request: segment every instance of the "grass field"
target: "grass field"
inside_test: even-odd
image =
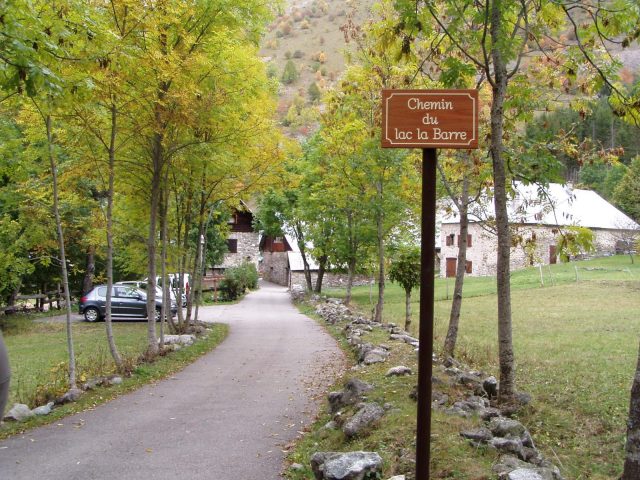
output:
[[[531,393],[535,399],[532,405],[521,413],[520,419],[528,426],[541,450],[558,464],[567,479],[610,479],[620,475],[623,461],[623,449],[630,388],[637,359],[640,336],[640,257],[632,265],[627,255],[544,267],[544,287],[540,286],[540,271],[534,268],[513,273],[512,286],[514,347],[516,356],[518,389]],[[494,278],[466,278],[457,352],[457,357],[474,367],[497,375],[497,316]],[[434,442],[439,455],[433,462],[456,466],[456,473],[441,478],[484,478],[460,463],[461,449],[471,456],[474,450],[453,440],[445,443]],[[452,280],[438,279],[436,284],[435,325],[435,350],[440,350],[446,333],[450,304],[446,294],[454,289]],[[390,283],[385,295],[385,321],[404,325],[404,291]],[[452,438],[460,420],[436,416],[434,427],[436,437]],[[365,311],[370,311],[369,287],[358,287],[353,298]],[[405,442],[411,442],[415,420],[412,412],[407,412],[406,421],[396,430],[404,432]],[[415,300],[413,333],[417,334],[418,306]],[[480,464],[490,461],[485,453],[480,452]],[[332,291],[326,294],[340,296],[344,292]],[[414,362],[413,358],[408,357],[396,360]]]
[[[8,408],[15,403],[25,403],[32,408],[67,390],[68,357],[67,353],[65,327],[64,323],[35,322],[34,318],[16,315],[3,329],[12,372]],[[65,405],[55,409],[51,415],[34,418],[19,424],[6,423],[0,427],[0,438],[40,424],[52,422],[66,415],[91,408],[116,396],[167,376],[179,370],[212,349],[224,339],[228,331],[227,326],[218,324],[213,326],[206,338],[201,339],[191,346],[158,358],[152,363],[140,363],[138,359],[146,348],[147,322],[113,322],[115,340],[119,351],[133,372],[122,384],[85,393],[77,403]],[[115,373],[116,369],[108,349],[104,323],[81,323],[73,323],[73,335],[76,358],[78,384],[94,377]]]

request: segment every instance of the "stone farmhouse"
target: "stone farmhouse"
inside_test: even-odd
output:
[[[245,262],[253,263],[259,269],[260,252],[259,250],[260,234],[254,229],[253,222],[253,212],[247,203],[241,201],[240,206],[234,210],[228,222],[230,230],[227,240],[228,253],[225,254],[222,263],[213,267],[213,274],[222,274],[226,268],[236,267]]]
[[[553,264],[558,262],[558,240],[567,227],[576,226],[589,228],[594,234],[595,255],[610,255],[620,252],[633,236],[640,235],[640,226],[630,218],[592,190],[573,189],[570,185],[552,184],[544,191],[538,190],[537,186],[516,183],[514,187],[515,193],[508,206],[512,232],[511,269],[517,269],[540,264]],[[469,214],[469,226],[466,273],[475,276],[492,275],[496,273],[496,258],[497,238],[491,226],[491,219],[495,218],[492,200],[486,199]],[[440,276],[455,277],[459,240],[459,217],[457,211],[443,217],[440,235],[441,255]]]
[[[268,281],[290,288],[295,287],[304,287],[305,283],[304,272],[304,266],[301,253],[296,241],[288,235],[280,237],[262,236],[260,240],[261,264],[260,270],[263,278]],[[319,267],[316,261],[311,255],[307,253],[307,260],[313,281],[316,279]]]

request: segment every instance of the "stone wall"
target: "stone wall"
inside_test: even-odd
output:
[[[552,262],[553,250],[556,250],[556,262],[560,261],[557,255],[557,245],[559,232],[557,228],[551,227],[528,225],[520,225],[513,232],[519,237],[520,243],[511,249],[511,269],[515,270],[538,264],[546,265]],[[471,236],[471,246],[467,250],[467,261],[471,261],[471,271],[467,275],[478,276],[496,275],[497,252],[497,238],[494,233],[484,230],[478,223],[471,223],[468,228]],[[441,231],[440,277],[445,277],[447,258],[457,258],[459,224],[442,224]],[[615,254],[616,241],[621,238],[619,230],[592,229],[594,236],[594,245],[596,250],[589,255],[598,256]],[[446,237],[454,234],[454,245],[446,246]]]
[[[285,286],[288,286],[288,263],[287,252],[263,252],[262,257],[262,261],[260,265],[260,271],[262,275],[262,278],[270,282]]]
[[[324,276],[323,281],[322,288],[337,288],[346,287],[348,278],[348,274],[326,272]],[[296,271],[291,273],[291,282],[289,286],[291,289],[300,288],[306,289],[306,283],[303,271]],[[353,286],[368,285],[370,281],[369,277],[362,275],[357,275],[354,279]],[[312,282],[314,287],[317,280],[317,272],[313,271],[311,273]]]
[[[248,261],[252,263],[258,268],[259,258],[259,233],[255,232],[230,232],[227,238],[230,239],[237,239],[237,253],[226,253],[221,265],[214,267],[217,268],[227,268],[239,266],[241,264],[245,261]]]

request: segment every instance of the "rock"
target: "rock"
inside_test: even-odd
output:
[[[104,381],[104,377],[97,377],[99,378],[94,378],[89,380],[83,384],[82,384],[81,388],[86,391],[95,389],[98,386],[102,385]]]
[[[356,378],[351,378],[345,385],[343,391],[339,392],[331,392],[328,397],[331,413],[335,413],[343,407],[349,405],[355,404],[360,401],[365,393],[373,389],[373,385],[370,384]]]
[[[523,461],[512,455],[502,455],[492,468],[493,472],[500,476],[508,473],[513,470],[520,468],[531,468],[531,464]]]
[[[495,437],[489,441],[489,445],[495,448],[499,451],[505,453],[509,453],[517,455],[519,457],[523,457],[523,446],[521,440],[518,438],[509,438]]]
[[[347,438],[353,438],[369,428],[384,416],[385,409],[376,403],[367,403],[349,420],[344,425],[342,429]]]
[[[107,380],[110,385],[117,385],[122,384],[123,380],[122,377],[118,376],[114,376],[108,379]]]
[[[32,410],[33,415],[41,416],[50,414],[53,408],[54,404],[54,402],[48,402],[46,405],[40,406]]]
[[[388,479],[389,480],[406,480],[406,479],[405,475],[397,475],[395,476]]]
[[[389,377],[390,376],[398,376],[411,375],[413,371],[409,368],[405,366],[395,366],[397,367],[390,368],[387,372],[385,376]]]
[[[64,404],[73,402],[77,401],[82,394],[82,390],[75,388],[76,389],[71,389],[63,395],[57,399],[56,398],[55,404]]]
[[[459,383],[468,387],[472,389],[476,389],[477,387],[481,387],[482,383],[481,378],[473,374],[465,372],[461,372],[458,377],[458,381]]]
[[[482,427],[477,429],[463,431],[459,434],[464,438],[479,443],[488,443],[493,437],[492,433],[486,428]]]
[[[393,333],[390,335],[390,339],[402,341],[411,345],[416,344],[420,341],[418,339],[407,334],[397,334]]]
[[[491,399],[496,398],[498,394],[498,381],[493,375],[483,380],[482,385],[483,389],[487,396]]]
[[[196,339],[195,335],[189,334],[185,334],[181,335],[164,335],[164,345],[183,345],[188,346],[193,344]]]
[[[492,407],[488,407],[490,408],[486,408],[479,412],[480,418],[485,421],[489,421],[493,418],[501,416],[501,413],[499,409]]]
[[[535,470],[526,468],[519,468],[501,476],[501,480],[547,480]]]
[[[337,421],[331,420],[324,425],[324,429],[329,430],[336,430],[338,427]]]
[[[389,355],[389,352],[379,347],[375,347],[367,352],[364,356],[363,361],[364,364],[367,365],[384,362]]]
[[[304,469],[304,466],[298,463],[294,463],[288,468],[293,471],[300,471]]]
[[[437,390],[433,390],[435,391],[432,391],[432,406],[436,407],[437,406],[442,406],[446,404],[449,400],[449,396],[446,394]]]
[[[382,458],[375,452],[369,452],[358,451],[345,453],[331,452],[318,452],[313,455],[311,459],[311,466],[315,476],[316,480],[363,480],[366,478],[372,478],[379,473],[382,467]]]
[[[494,435],[498,437],[511,437],[520,439],[522,435],[526,432],[526,428],[519,421],[497,416],[496,418],[492,418],[489,424],[489,428]]]
[[[23,404],[16,403],[7,413],[4,417],[4,421],[15,421],[20,422],[35,415],[27,405]]]

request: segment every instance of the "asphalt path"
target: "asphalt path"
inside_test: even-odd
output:
[[[206,321],[218,321],[230,324],[230,335],[220,346],[171,378],[145,387],[91,410],[62,419],[59,423],[36,429],[0,442],[0,479],[24,480],[41,479],[146,479],[270,480],[281,478],[285,450],[313,418],[329,384],[344,369],[344,357],[333,339],[317,324],[294,308],[285,289],[265,282],[259,290],[250,294],[237,305],[201,308],[200,318]]]

